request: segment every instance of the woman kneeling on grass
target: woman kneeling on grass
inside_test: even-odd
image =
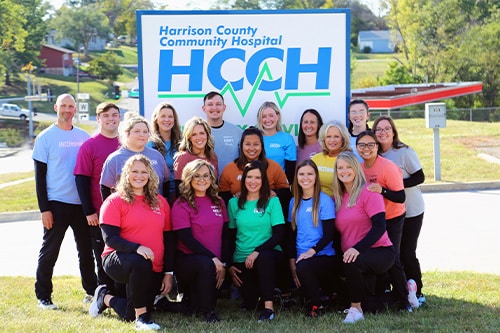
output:
[[[351,306],[343,323],[353,323],[364,318],[361,303],[365,296],[364,274],[380,274],[389,270],[395,261],[395,251],[386,231],[385,210],[383,198],[379,193],[369,191],[366,182],[361,166],[356,156],[351,152],[342,152],[337,157],[335,164],[335,177],[333,185],[336,214],[335,225],[341,236],[341,245],[343,253],[343,263]]]
[[[135,320],[135,326],[137,330],[159,330],[160,326],[151,320],[150,312],[153,307],[154,297],[159,293],[166,295],[172,287],[175,245],[170,218],[170,209],[166,200],[157,193],[158,187],[158,178],[148,158],[141,154],[137,154],[129,158],[124,165],[116,192],[108,197],[101,208],[100,223],[105,243],[105,248],[102,255],[104,270],[112,279],[120,283],[126,284],[126,298],[110,295],[105,285],[99,286],[96,290],[89,312],[92,317],[96,317],[109,307],[113,308],[120,318],[129,321]]]

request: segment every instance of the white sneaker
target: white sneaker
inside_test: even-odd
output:
[[[43,309],[46,310],[53,310],[57,309],[57,306],[54,304],[50,298],[46,298],[48,299],[39,299],[38,302],[38,306]]]
[[[343,322],[344,323],[353,323],[360,320],[364,320],[364,314],[354,307],[350,307],[348,311],[347,315]]]
[[[417,309],[418,308],[420,304],[418,299],[416,295],[417,290],[417,286],[415,281],[413,279],[409,279],[407,282],[408,294],[408,301],[411,306],[413,309]]]
[[[157,324],[151,320],[146,320],[140,316],[140,317],[135,320],[135,329],[139,331],[146,331],[159,330],[161,329],[160,325]]]

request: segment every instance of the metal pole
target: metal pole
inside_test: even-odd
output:
[[[29,136],[30,144],[33,139],[33,117],[32,104],[31,100],[28,101],[29,117]],[[30,76],[31,70],[28,70],[27,86],[27,90],[28,96],[31,96],[31,87]]]
[[[440,157],[440,151],[439,132],[439,128],[433,128],[433,132],[434,136],[433,135],[434,153],[434,171],[435,177],[433,178],[437,181],[440,181],[441,179]]]

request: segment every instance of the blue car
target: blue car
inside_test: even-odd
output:
[[[139,98],[140,94],[140,92],[139,88],[134,88],[130,90],[129,93],[128,97],[133,98]]]

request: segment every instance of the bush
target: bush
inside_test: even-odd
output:
[[[23,135],[21,130],[14,129],[10,128],[5,128],[7,129],[3,129],[0,133],[0,142],[2,142],[6,143],[8,147],[17,147],[21,146],[24,142],[25,139]]]
[[[364,52],[362,53],[371,53],[371,49],[372,50],[370,46],[364,46],[362,51]]]

